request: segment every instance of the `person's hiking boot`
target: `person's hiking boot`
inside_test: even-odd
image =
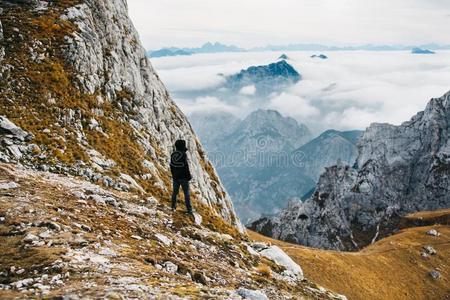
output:
[[[176,208],[172,207],[171,206],[171,211],[174,212],[176,211]]]
[[[194,216],[194,212],[192,211],[185,211],[185,214],[192,216]]]

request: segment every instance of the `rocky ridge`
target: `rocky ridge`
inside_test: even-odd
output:
[[[332,166],[339,160],[344,163],[350,165],[354,163],[358,154],[358,150],[357,146],[358,140],[362,134],[362,131],[347,131],[327,130],[320,135],[294,151],[294,153],[298,153],[301,158],[301,168],[312,180],[317,181],[322,173],[325,171],[325,167]]]
[[[269,236],[305,245],[329,249],[356,250],[392,233],[398,226],[400,218],[408,213],[450,207],[450,201],[450,138],[450,92],[441,97],[433,99],[429,102],[424,111],[419,113],[410,120],[398,126],[386,124],[372,124],[361,137],[358,146],[358,157],[354,167],[339,164],[328,168],[321,176],[312,197],[303,203],[293,201],[290,206],[274,217],[261,219],[253,223],[251,227]]]
[[[173,141],[180,137],[188,140],[192,173],[196,179],[192,186],[194,199],[240,230],[241,226],[234,214],[232,204],[197,138],[187,120],[172,100],[147,58],[138,36],[127,14],[127,3],[121,0],[95,1],[68,0],[55,2],[34,1],[19,3],[15,1],[3,1],[2,16],[0,27],[0,96],[2,124],[15,124],[30,135],[1,134],[0,159],[5,162],[19,162],[33,168],[66,174],[77,175],[106,186],[121,190],[135,190],[168,199],[170,180],[167,165]]]

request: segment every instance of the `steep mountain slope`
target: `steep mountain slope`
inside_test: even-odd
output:
[[[20,161],[28,165],[55,172],[78,175],[107,186],[123,190],[134,189],[167,199],[171,185],[167,165],[173,141],[181,137],[188,140],[191,165],[194,178],[193,193],[194,200],[208,207],[234,226],[241,226],[234,214],[231,202],[224,190],[210,162],[205,158],[203,149],[185,117],[174,103],[147,59],[136,32],[127,15],[127,6],[124,0],[67,0],[50,2],[28,1],[2,1],[0,45],[0,114],[31,134],[26,142],[9,137],[1,147],[3,161]]]
[[[346,164],[353,164],[357,157],[357,142],[363,131],[347,131],[327,130],[318,137],[297,149],[295,153],[302,154],[302,168],[307,175],[314,181],[316,182],[321,174],[325,171],[325,167],[333,165],[339,160]]]
[[[335,251],[314,249],[275,240],[265,237],[253,232],[249,232],[250,237],[255,241],[263,241],[277,245],[285,251],[297,262],[301,263],[306,276],[326,287],[345,294],[350,300],[365,299],[377,300],[394,299],[402,300],[449,299],[450,293],[450,267],[448,263],[450,259],[450,209],[438,211],[426,212],[409,215],[401,221],[402,224],[407,223],[410,227],[399,227],[403,229],[391,236],[377,242],[356,253],[348,253]],[[431,235],[434,229],[439,235],[437,236]]]
[[[412,212],[450,207],[450,92],[440,98],[432,99],[424,111],[420,112],[409,121],[397,126],[386,124],[372,124],[364,133],[359,142],[358,157],[354,168],[340,164],[329,168],[321,176],[313,196],[305,202],[294,203],[275,217],[262,219],[254,223],[251,227],[267,235],[305,245],[331,249],[352,250],[361,248],[391,233],[399,221],[400,217]]]
[[[147,197],[131,192],[122,192],[105,189],[97,185],[66,175],[60,175],[27,169],[17,165],[0,163],[0,299],[227,299],[346,299],[304,279],[300,267],[278,248],[261,243],[253,243],[230,227],[218,227],[213,230],[192,221],[182,212],[171,212],[167,205],[153,197]],[[215,217],[214,226],[220,225],[220,218]]]

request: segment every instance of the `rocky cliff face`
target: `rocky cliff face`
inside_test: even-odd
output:
[[[397,126],[386,124],[373,124],[364,133],[359,143],[357,160],[355,168],[343,165],[337,165],[329,168],[322,174],[312,197],[303,203],[295,202],[275,217],[260,219],[251,226],[266,235],[310,246],[333,249],[352,250],[360,248],[391,233],[396,226],[400,217],[410,212],[450,207],[450,92],[442,97],[431,100],[424,111],[420,112],[409,121]]]
[[[108,187],[124,190],[133,189],[167,199],[171,184],[167,164],[173,142],[180,137],[188,141],[191,166],[194,178],[193,196],[199,205],[212,210],[233,226],[241,227],[234,214],[232,205],[202,147],[187,120],[174,103],[149,62],[135,30],[127,15],[127,3],[123,0],[67,0],[50,2],[38,1],[34,2],[2,1],[0,32],[0,97],[2,121],[16,125],[29,134],[27,139],[19,138],[10,132],[3,132],[0,156],[3,161],[11,162],[16,161],[30,166],[61,173],[79,175]]]

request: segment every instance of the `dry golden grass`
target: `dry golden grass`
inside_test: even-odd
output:
[[[268,238],[253,232],[249,231],[250,239],[268,242],[278,245],[290,255],[295,261],[301,265],[307,278],[325,287],[345,295],[351,300],[380,299],[434,299],[439,300],[450,299],[450,225],[435,225],[433,226],[417,227],[404,229],[396,234],[381,240],[357,253],[350,253],[315,249],[292,244]],[[425,258],[420,256],[423,245],[432,245],[436,250],[438,254]],[[417,216],[426,217],[431,220],[444,214],[448,216],[448,211],[429,212],[417,214]],[[432,279],[428,273],[434,269],[438,269],[442,277],[438,280]],[[437,237],[427,235],[426,232],[434,227],[441,235]]]
[[[255,269],[256,272],[260,275],[264,277],[269,278],[271,277],[271,268],[268,266],[264,264],[259,264]]]
[[[404,217],[399,224],[400,228],[404,228],[420,226],[427,226],[436,224],[445,225],[450,225],[450,209],[443,209],[436,211],[426,211],[414,213]]]
[[[13,165],[0,164],[0,181],[15,181],[20,188],[0,192],[0,215],[7,218],[0,223],[0,273],[4,274],[13,267],[25,269],[24,273],[0,276],[0,284],[9,284],[26,278],[39,277],[43,274],[55,275],[69,273],[62,285],[55,285],[48,295],[36,294],[32,291],[0,290],[0,299],[59,299],[66,294],[78,294],[83,299],[109,299],[111,289],[116,289],[118,298],[146,299],[146,295],[153,299],[166,299],[175,295],[192,299],[226,299],[223,289],[232,291],[244,285],[251,289],[269,288],[269,299],[278,299],[280,295],[292,294],[299,299],[332,299],[329,294],[314,292],[316,285],[306,280],[292,285],[271,276],[271,271],[280,273],[284,268],[265,258],[250,255],[239,239],[223,239],[222,235],[197,226],[184,213],[172,213],[167,205],[161,204],[154,207],[155,213],[136,215],[126,209],[127,204],[146,205],[142,198],[132,193],[110,191],[123,205],[116,206],[99,204],[87,199],[84,204],[73,194],[73,190],[86,189],[85,183],[74,179],[22,170]],[[23,240],[27,233],[37,234],[47,229],[39,225],[27,226],[16,233],[16,225],[25,224],[53,220],[65,230],[51,230],[52,245],[30,246]],[[97,253],[100,245],[116,252],[115,256],[107,256],[111,270],[105,273],[96,265],[85,260],[76,262],[71,259],[71,252],[83,249],[83,253]],[[129,278],[151,289],[155,287],[163,296],[152,296],[124,288],[127,284],[111,283],[122,278]],[[170,274],[155,267],[168,261],[175,263],[178,267],[177,274]],[[177,242],[167,247],[154,238],[157,232],[163,234]],[[86,242],[84,246],[74,243],[75,235],[81,235]],[[59,260],[70,263],[55,269],[51,267]],[[78,227],[75,223],[89,226],[89,230]],[[173,226],[166,226],[169,219],[173,219]],[[205,246],[195,246],[194,240]],[[87,196],[92,187],[85,190]],[[135,239],[136,234],[143,239]],[[188,272],[194,280],[187,277]]]

